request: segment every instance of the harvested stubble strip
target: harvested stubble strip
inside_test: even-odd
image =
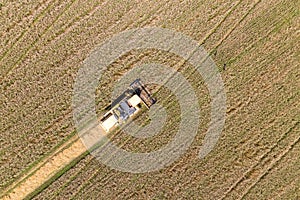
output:
[[[36,62],[32,62],[32,57],[34,58],[39,57],[36,55],[26,58],[26,61],[19,65],[23,67],[18,68],[18,72],[22,72],[31,73],[30,69],[33,69],[33,74],[37,74],[40,76],[28,76],[24,77],[22,73],[17,73],[10,77],[13,80],[18,80],[18,90],[25,91],[29,89],[36,91],[36,88],[30,87],[33,85],[37,85],[38,93],[40,95],[36,95],[33,93],[26,93],[24,99],[21,91],[17,97],[21,97],[18,102],[28,102],[28,98],[26,98],[29,94],[33,97],[26,106],[31,106],[30,108],[36,109],[34,111],[25,109],[20,112],[15,112],[19,115],[18,118],[20,119],[15,122],[18,124],[11,123],[11,127],[9,124],[10,131],[5,134],[9,135],[12,132],[19,132],[16,128],[20,128],[22,126],[21,130],[24,134],[18,134],[14,135],[18,141],[22,145],[17,145],[23,150],[27,149],[26,155],[28,155],[29,146],[32,148],[32,145],[27,145],[26,144],[23,139],[26,138],[34,138],[36,143],[36,137],[42,138],[39,141],[35,147],[39,147],[43,146],[48,148],[46,151],[60,139],[72,131],[70,129],[64,130],[56,128],[60,126],[62,127],[69,126],[71,119],[70,115],[62,122],[56,123],[57,118],[59,120],[61,115],[66,115],[70,113],[70,110],[62,110],[66,107],[71,104],[66,98],[70,98],[71,84],[72,82],[70,80],[75,73],[76,69],[68,70],[61,67],[66,65],[69,67],[74,66],[70,61],[74,63],[78,63],[78,54],[73,55],[68,58],[69,54],[63,58],[67,58],[68,62],[59,63],[57,64],[61,66],[59,72],[63,71],[71,74],[64,79],[60,79],[58,83],[60,85],[50,88],[46,93],[46,90],[40,91],[39,88],[48,88],[47,85],[37,84],[31,84],[42,81],[46,83],[54,83],[46,79],[48,78],[57,78],[57,74],[52,72],[44,71],[44,68],[53,69],[52,64],[50,68],[49,65],[43,65],[49,61],[49,57],[53,58],[52,61],[57,59],[58,56],[63,57],[64,53],[64,49],[60,47],[59,52],[55,52],[55,53],[51,51],[50,56],[47,50],[50,47],[46,45],[48,36],[52,36],[52,32],[47,34],[47,38],[41,38],[37,43],[37,45],[41,45],[37,49],[42,49],[43,59],[44,60],[40,59]],[[64,44],[68,43],[68,47],[72,46],[72,48],[77,49],[83,48],[81,44],[77,44],[77,42],[69,43],[74,37],[78,37],[74,31],[70,31],[66,36],[65,34],[63,39]],[[129,10],[132,3],[128,6],[117,11],[118,15],[115,15],[117,17],[112,17],[110,22],[105,25],[109,27],[125,13]],[[51,122],[55,123],[55,127],[48,133],[41,133],[40,131],[45,129],[44,125],[48,130],[48,126]],[[84,30],[88,28],[77,23],[74,24],[77,26],[71,26],[71,28],[75,28],[82,32],[81,28]],[[46,145],[39,145],[46,140],[40,135],[46,135],[47,139],[52,140]],[[14,159],[14,162],[17,162],[18,168],[22,168],[27,167],[21,164],[19,159]],[[10,88],[7,96],[11,96],[11,94],[15,93],[15,88]],[[86,37],[90,36],[92,34],[82,34],[84,38],[81,38],[81,41],[86,41]],[[27,119],[24,124],[22,116],[27,110],[27,114],[26,117]],[[54,107],[53,104],[58,103],[52,100],[54,99],[60,101],[59,106]],[[61,46],[61,41],[55,41],[51,47],[55,46],[59,43]],[[27,66],[29,62],[31,66],[39,66],[41,67],[29,68]],[[83,9],[82,12],[76,12],[79,14],[83,13],[89,15],[94,13],[85,13]],[[31,159],[36,159],[37,155],[31,155]],[[2,175],[9,179],[13,177],[6,176],[7,172]],[[10,122],[16,119],[12,114],[11,118]],[[99,30],[93,32],[93,34],[99,34]],[[63,90],[62,89],[57,91],[57,89],[61,88],[61,85],[64,85]],[[111,6],[108,6],[107,10],[112,10]],[[49,135],[55,135],[54,137],[49,139]],[[108,15],[108,19],[112,15],[114,16],[113,11],[112,14]],[[51,108],[49,108],[50,103],[49,100],[51,100]],[[37,116],[31,114],[33,113],[38,114]],[[44,101],[42,105],[40,103],[40,101]],[[30,162],[27,158],[25,162]],[[42,75],[47,74],[46,78]],[[30,79],[24,84],[25,80]],[[3,122],[4,126],[8,123]],[[41,77],[45,79],[39,79],[41,74]],[[14,105],[11,106],[17,110]],[[42,154],[44,153],[44,150],[41,150]],[[72,23],[75,21],[71,19]],[[89,40],[90,43],[94,41]],[[66,80],[68,84],[65,85]],[[57,96],[58,92],[61,94]],[[25,149],[21,147],[26,146]],[[80,23],[87,21],[84,20]],[[33,106],[29,103],[32,102]],[[41,110],[39,106],[42,106]],[[52,139],[55,139],[54,143]],[[38,148],[39,151],[42,148]],[[10,158],[13,156],[7,156]],[[13,172],[14,175],[17,172]],[[92,19],[95,20],[94,16]],[[122,14],[119,16],[120,12]],[[64,40],[67,38],[69,40]],[[32,128],[27,128],[30,126]],[[15,141],[14,145],[17,143]],[[47,105],[44,104],[47,102]],[[63,38],[59,38],[60,40]]]
[[[34,169],[23,179],[11,188],[1,199],[5,200],[9,199],[14,200],[23,199],[31,193],[37,189],[53,176],[61,170],[73,160],[79,157],[86,152],[86,148],[82,143],[80,139],[79,140],[75,135],[73,143],[69,144],[70,146],[66,144],[64,145],[65,149],[61,148],[40,165]]]
[[[253,119],[253,123],[257,124],[262,123],[261,118],[265,118],[272,117],[272,114],[277,113],[280,117],[282,112],[278,113],[275,107],[271,105],[277,100],[274,101],[274,99],[266,102],[270,105],[266,107],[262,107],[266,105],[262,103],[271,96],[275,95],[277,93],[269,93],[265,95],[263,95],[263,99],[261,95],[258,95],[255,99],[251,99],[256,101],[256,105],[252,103],[254,102],[250,102],[250,105],[254,107],[252,111],[250,107],[243,107],[237,112],[243,112],[251,110],[253,114],[254,110],[257,115],[252,115]],[[273,50],[273,55],[267,56],[260,60],[258,60],[253,64],[250,67],[257,65],[261,62],[265,63],[262,67],[262,65],[259,66],[261,67],[260,71],[264,72],[265,71],[270,72],[266,69],[271,65],[272,66],[278,62],[278,60],[272,60],[272,56],[274,56],[274,52]],[[251,88],[254,88],[251,86],[256,86],[251,84],[251,82],[255,82],[253,78],[248,78],[256,75],[255,70],[248,74],[247,75],[247,83],[243,82],[244,79],[240,80],[242,85],[249,86],[251,90]],[[269,126],[263,127],[260,128],[267,128],[264,130],[268,132],[261,132],[260,131],[261,135],[265,135],[269,136],[272,132],[272,129],[275,128],[279,130],[278,124],[276,124],[276,126],[267,127]],[[265,115],[263,115],[264,113],[262,109],[260,112],[256,112],[257,111],[259,106],[262,108],[266,108],[269,112],[265,113]],[[284,106],[286,102],[285,101],[279,101],[282,103],[278,106],[280,106],[282,111],[284,111]],[[243,87],[244,89],[239,88],[238,86],[235,90],[249,90],[249,88],[247,89],[247,87]],[[287,94],[295,89],[296,88],[291,88],[288,90],[284,90]],[[268,90],[264,92],[273,91],[270,87],[262,88],[262,89],[266,89]],[[245,63],[243,62],[238,64],[242,66],[248,66],[250,65],[246,65],[248,61]],[[231,87],[235,87],[236,87],[238,83],[236,81],[238,80],[232,80],[232,84],[234,81],[236,83]],[[263,75],[264,78],[268,78],[268,72]],[[237,96],[242,94],[238,91],[234,90],[235,91]],[[254,60],[258,57],[250,57],[249,60]],[[261,84],[265,84],[266,80],[263,79]],[[260,116],[259,119],[255,119],[255,116],[258,115],[256,116]],[[255,131],[253,127],[252,129],[249,130],[250,132]],[[267,119],[264,119],[263,122],[268,121]],[[282,100],[283,96],[280,96],[280,99]],[[285,117],[291,117],[293,116],[289,115]],[[255,50],[259,47],[255,46]],[[290,82],[286,82],[286,84],[290,84]],[[239,128],[235,131],[239,132]],[[260,98],[257,102],[257,98]],[[279,129],[283,131],[285,130],[283,129]],[[284,73],[286,70],[283,69]],[[276,78],[274,81],[277,82]],[[287,128],[285,127],[287,126],[283,127],[281,128]],[[258,46],[261,47],[261,44]],[[295,98],[292,100],[295,101]],[[236,63],[233,64],[237,65]],[[274,35],[271,36],[274,37]],[[233,90],[232,88],[230,89]]]
[[[20,121],[20,120],[19,119],[19,121]]]

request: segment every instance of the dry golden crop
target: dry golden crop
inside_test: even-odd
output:
[[[226,124],[218,144],[208,156],[201,160],[197,158],[209,121],[210,99],[205,85],[200,75],[192,72],[189,63],[184,63],[179,70],[189,81],[195,89],[201,110],[201,125],[192,146],[180,159],[167,168],[154,172],[142,174],[133,174],[116,171],[98,162],[90,155],[86,156],[50,184],[45,185],[33,195],[35,199],[117,199],[271,199],[300,199],[300,162],[299,153],[300,111],[299,100],[300,96],[299,37],[299,4],[297,0],[215,1],[83,1],[74,0],[70,1],[44,0],[40,2],[2,2],[0,8],[0,32],[2,40],[0,42],[0,158],[0,193],[76,133],[72,117],[72,96],[74,80],[83,60],[87,57],[93,48],[121,31],[139,27],[162,27],[178,31],[190,36],[205,47],[217,64],[225,84],[227,100]],[[98,113],[110,100],[109,96],[116,81],[134,66],[147,62],[159,62],[174,68],[182,60],[177,55],[151,49],[130,52],[120,58],[111,65],[106,72],[107,79],[100,82],[96,95]],[[135,139],[119,132],[110,139],[130,151],[151,151],[159,148],[171,140],[178,125],[177,119],[169,118],[169,122],[157,137],[145,140]],[[175,98],[166,89],[162,88],[155,94],[173,114],[179,111]],[[106,94],[106,98],[99,94]]]

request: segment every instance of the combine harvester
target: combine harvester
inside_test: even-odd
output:
[[[104,130],[108,133],[116,127],[119,127],[124,124],[130,119],[138,113],[144,106],[148,109],[153,105],[156,101],[150,94],[143,84],[140,79],[136,79],[133,83],[131,83],[129,88],[122,94],[109,106],[105,109],[109,112],[106,112],[100,120],[100,124]]]

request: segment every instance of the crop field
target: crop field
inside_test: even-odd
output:
[[[147,63],[160,63],[179,71],[193,88],[198,100],[201,122],[195,139],[187,152],[169,166],[158,171],[138,174],[118,171],[100,163],[90,154],[85,154],[71,163],[68,167],[61,169],[57,176],[34,191],[26,198],[41,199],[300,199],[300,56],[299,52],[300,28],[299,1],[291,0],[207,1],[184,0],[166,1],[77,1],[40,0],[31,2],[5,1],[0,2],[0,156],[0,194],[4,193],[33,169],[38,169],[42,162],[47,163],[50,155],[61,152],[70,144],[78,139],[73,121],[72,106],[73,87],[76,75],[83,62],[95,47],[119,32],[135,28],[150,27],[159,27],[174,30],[189,36],[202,45],[215,61],[224,82],[226,94],[226,120],[223,132],[216,146],[204,159],[199,159],[198,154],[210,122],[210,100],[209,92],[200,74],[195,72],[190,64],[177,55],[156,49],[132,50],[119,58],[107,68],[96,91],[96,109],[99,116],[110,102],[112,90],[122,76],[135,67]],[[127,151],[136,152],[151,152],[159,149],[171,141],[178,129],[180,120],[180,107],[175,95],[167,88],[154,85],[147,85],[158,101],[166,109],[167,119],[161,132],[153,137],[145,139],[138,139],[118,130],[109,135],[110,140]],[[148,120],[148,113],[143,113],[134,122],[144,126]],[[76,153],[86,151],[83,147]]]

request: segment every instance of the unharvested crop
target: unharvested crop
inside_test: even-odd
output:
[[[300,176],[299,143],[300,120],[299,105],[300,92],[299,43],[299,6],[297,1],[265,1],[170,1],[147,2],[121,1],[106,2],[90,1],[44,1],[39,3],[33,2],[28,4],[4,2],[0,10],[1,36],[5,39],[0,41],[0,137],[0,191],[4,189],[75,133],[72,117],[72,91],[76,74],[82,62],[94,47],[115,34],[127,29],[151,26],[163,27],[179,31],[192,37],[205,47],[217,64],[225,84],[227,99],[227,111],[225,128],[216,147],[205,159],[199,160],[197,154],[201,146],[209,121],[210,98],[205,85],[200,75],[194,72],[188,62],[183,62],[181,58],[175,55],[153,49],[128,52],[109,66],[96,92],[96,99],[98,114],[110,101],[110,95],[115,84],[119,78],[133,67],[144,63],[155,62],[164,64],[176,69],[190,82],[196,93],[201,110],[201,125],[192,146],[181,158],[170,166],[160,171],[143,174],[133,174],[116,171],[98,162],[90,155],[85,157],[41,192],[34,199],[86,199],[95,197],[109,199],[149,198],[153,199],[170,199],[178,197],[186,199],[235,199],[239,198],[254,199],[299,199]],[[153,138],[144,140],[133,138],[119,131],[109,137],[128,151],[146,152],[156,150],[171,140],[178,125],[178,118],[171,117],[161,133]],[[170,116],[178,115],[178,103],[166,88],[153,87],[153,91],[160,102],[168,108]],[[11,10],[18,10],[14,16]]]

